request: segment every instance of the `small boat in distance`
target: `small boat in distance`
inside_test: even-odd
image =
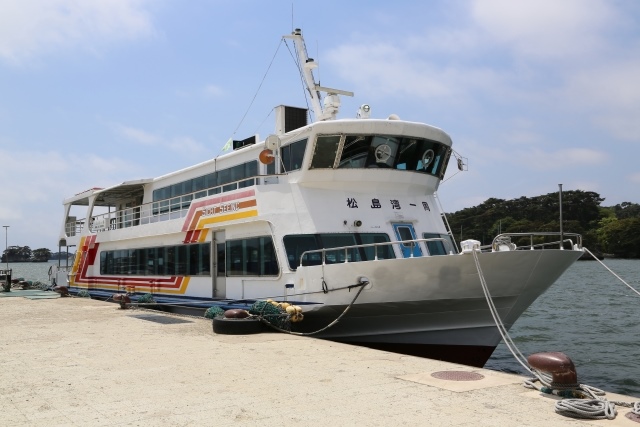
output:
[[[55,275],[59,285],[66,282],[71,292],[87,291],[98,298],[126,291],[133,299],[149,293],[159,302],[231,307],[265,299],[284,300],[302,307],[305,320],[292,326],[298,331],[316,331],[332,323],[349,306],[350,310],[340,321],[315,336],[323,338],[482,367],[501,339],[484,296],[477,259],[499,314],[507,329],[583,253],[580,235],[553,233],[502,234],[484,248],[476,241],[464,241],[460,250],[448,226],[436,194],[452,154],[452,139],[442,130],[428,124],[404,121],[394,114],[372,119],[369,105],[361,105],[356,118],[337,120],[341,96],[354,96],[351,92],[318,86],[312,73],[317,63],[308,57],[300,29],[283,37],[294,42],[310,97],[311,110],[286,106],[276,107],[276,132],[261,141],[257,135],[234,143],[232,151],[201,163],[157,178],[128,181],[103,189],[93,188],[64,200],[65,212],[60,231],[60,249],[76,246],[74,265],[59,268]]]

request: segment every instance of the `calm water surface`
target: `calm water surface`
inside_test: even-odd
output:
[[[570,357],[576,366],[579,382],[613,392],[640,397],[640,297],[621,282],[596,261],[577,261],[565,274],[528,308],[510,330],[510,335],[525,357],[533,353],[549,351],[560,351]],[[605,259],[604,263],[636,290],[640,291],[640,260]],[[486,365],[490,369],[526,374],[504,344],[500,344]]]
[[[574,264],[548,291],[532,304],[511,329],[509,333],[520,350],[525,356],[538,352],[553,351],[563,352],[573,360],[577,369],[579,381],[608,391],[640,397],[640,297],[624,285],[596,261],[579,261]],[[47,263],[24,263],[8,264],[13,270],[13,277],[48,283],[48,270],[51,265],[57,265],[58,261],[51,261]],[[640,291],[640,260],[626,260],[606,259],[605,263],[629,284]],[[500,344],[485,367],[491,369],[526,374],[505,346]]]

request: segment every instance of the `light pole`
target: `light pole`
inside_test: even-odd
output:
[[[8,271],[8,228],[11,226],[6,225],[2,226],[5,228],[5,254],[6,268]]]

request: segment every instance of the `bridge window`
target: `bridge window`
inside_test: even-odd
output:
[[[398,170],[418,172],[443,178],[451,151],[449,146],[439,142],[425,139],[387,135],[319,135],[316,141],[310,168],[334,168],[334,166],[340,169],[359,168],[392,168]],[[339,158],[336,166],[336,159],[339,154]]]
[[[314,149],[313,157],[310,168],[312,169],[321,168],[333,168],[341,139],[341,135],[331,135],[327,136],[318,136]]]

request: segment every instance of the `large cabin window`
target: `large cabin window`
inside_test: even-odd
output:
[[[388,235],[383,233],[323,233],[321,234],[305,234],[284,236],[283,240],[290,268],[294,271],[301,262],[301,258],[304,252],[316,250],[324,248],[328,249],[349,246],[360,246],[355,248],[330,250],[325,251],[325,263],[329,264],[334,263],[368,261],[376,259],[386,259],[396,258],[390,245],[362,246],[378,243],[390,242]],[[302,260],[302,265],[322,265],[322,252],[314,252],[306,255]]]
[[[226,240],[226,266],[227,276],[278,276],[279,270],[275,250],[271,236],[232,240]]]
[[[391,135],[319,135],[314,146],[314,153],[311,163],[311,169],[324,168],[336,168],[340,169],[359,168],[388,168],[425,173],[442,178],[445,172],[451,150],[449,146],[436,141],[418,138],[404,137],[399,137]]]

